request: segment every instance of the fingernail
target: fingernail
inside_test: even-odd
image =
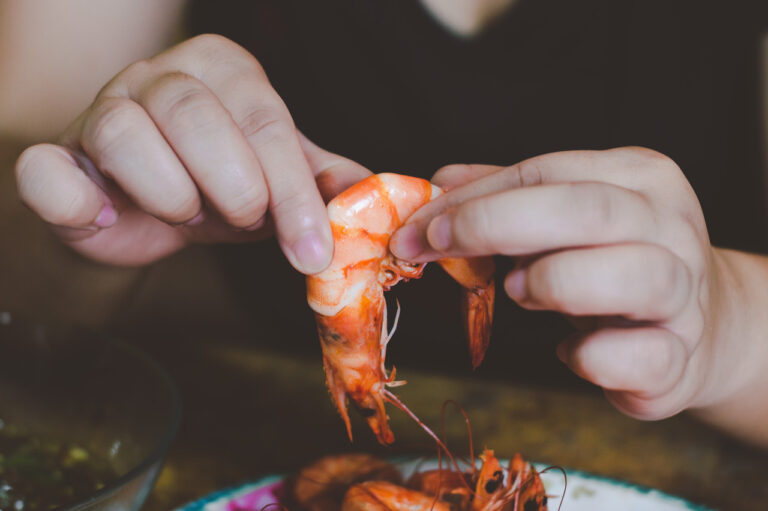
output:
[[[526,276],[524,270],[513,270],[506,279],[505,286],[507,294],[514,300],[522,300],[526,294]]]
[[[100,228],[106,228],[110,227],[116,223],[118,216],[117,211],[110,205],[104,205],[98,215],[94,221],[94,225]]]
[[[450,247],[452,239],[451,230],[451,218],[446,214],[437,217],[431,221],[427,230],[427,237],[430,244],[433,248],[439,251],[445,251]]]
[[[404,259],[409,259],[414,258],[423,252],[428,248],[425,243],[417,224],[407,224],[393,234],[390,246],[393,253],[398,257]]]
[[[191,219],[184,223],[185,226],[195,226],[200,224],[204,221],[205,217],[203,211],[201,210],[200,212]]]
[[[293,245],[293,251],[300,264],[307,273],[315,273],[324,269],[329,263],[330,257],[328,249],[322,237],[316,232],[310,231],[299,238]]]

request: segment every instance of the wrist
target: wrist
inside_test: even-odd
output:
[[[756,359],[747,357],[751,347],[750,339],[757,326],[751,324],[759,317],[749,311],[755,301],[753,286],[746,274],[752,273],[748,269],[752,264],[743,253],[712,247],[708,299],[701,305],[705,316],[703,338],[694,355],[704,359],[706,363],[701,365],[703,385],[693,404],[697,408],[715,406],[730,399],[733,395],[737,395],[754,378],[757,371]]]
[[[768,311],[768,257],[713,247],[711,269],[709,307],[703,307],[705,314],[709,311],[705,336],[695,354],[707,360],[701,367],[703,383],[692,404],[691,411],[701,418],[746,439],[762,443],[768,441],[763,426],[768,418],[768,405],[765,398],[768,393]]]

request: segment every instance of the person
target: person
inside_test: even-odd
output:
[[[705,3],[504,0],[395,2],[271,2],[192,6],[193,27],[228,34],[191,37],[151,57],[139,58],[164,45],[181,11],[180,2],[113,2],[52,14],[27,3],[4,1],[0,19],[15,19],[14,32],[0,40],[6,50],[15,36],[31,54],[14,56],[20,75],[2,73],[7,82],[44,81],[49,108],[36,108],[51,117],[65,101],[65,84],[51,88],[40,63],[32,71],[26,63],[45,38],[25,39],[87,12],[104,38],[75,37],[77,51],[99,51],[92,75],[110,68],[111,51],[131,63],[109,81],[55,142],[33,145],[21,154],[15,168],[20,198],[78,252],[97,261],[121,265],[146,265],[195,243],[258,241],[274,233],[284,256],[299,273],[316,273],[331,261],[332,239],[323,201],[377,169],[426,175],[439,168],[432,181],[449,191],[414,214],[392,239],[391,251],[403,259],[426,262],[445,255],[504,255],[503,291],[525,310],[552,311],[571,319],[578,329],[556,347],[557,356],[575,373],[601,387],[618,410],[641,419],[659,419],[686,410],[746,440],[768,447],[768,356],[763,309],[768,302],[768,258],[745,250],[764,251],[766,235],[758,129],[758,36],[765,27],[762,4],[745,2],[725,11]],[[515,328],[521,313],[501,303],[495,345]],[[68,87],[90,86],[87,66],[79,62]],[[262,275],[246,282],[252,294],[265,294]],[[405,344],[441,343],[443,329],[431,341],[420,339]],[[56,49],[45,47],[48,63]]]

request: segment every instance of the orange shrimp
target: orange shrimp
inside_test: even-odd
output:
[[[345,494],[351,485],[370,480],[385,481],[399,484],[403,480],[400,472],[391,464],[368,454],[360,453],[327,456],[318,460],[302,469],[292,480],[290,485],[292,498],[298,508],[307,511],[337,511],[340,507]]]
[[[374,480],[352,485],[343,499],[342,511],[355,511],[359,510],[374,511],[444,510],[456,511],[547,511],[547,497],[543,484],[537,471],[516,454],[505,473],[493,450],[486,449],[480,457],[483,465],[474,473],[459,474],[448,471],[434,470],[412,475],[407,488],[390,482]],[[465,483],[470,478],[474,484],[474,489],[470,490]]]
[[[392,335],[387,332],[386,305],[383,293],[401,280],[420,278],[425,264],[415,264],[395,258],[388,249],[390,237],[414,211],[441,193],[439,188],[420,178],[385,173],[371,176],[354,185],[333,199],[328,206],[335,247],[332,262],[325,271],[307,277],[307,296],[310,307],[315,311],[322,351],[328,389],[352,440],[352,432],[346,404],[349,399],[365,419],[380,442],[386,445],[394,441],[385,408],[385,401],[394,404],[414,417],[388,388],[403,384],[395,379],[395,369],[388,375],[384,365],[387,343]],[[493,260],[489,257],[466,259],[445,259],[437,262],[463,287],[464,326],[467,333],[473,366],[477,367],[482,360],[489,341],[494,301]]]
[[[451,507],[445,503],[438,501],[433,497],[421,492],[412,490],[384,481],[369,481],[354,485],[347,491],[342,506],[342,511],[423,511],[427,510],[438,511],[451,511]]]

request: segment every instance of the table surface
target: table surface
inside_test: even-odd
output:
[[[740,444],[684,415],[657,422],[640,422],[619,414],[598,393],[578,392],[483,380],[482,374],[467,380],[400,367],[397,374],[409,383],[396,391],[403,401],[432,428],[440,428],[440,407],[449,398],[461,403],[470,417],[476,446],[494,448],[499,456],[510,456],[518,450],[528,459],[613,477],[656,488],[720,509],[733,510],[765,509],[768,502],[768,453]],[[247,344],[213,339],[181,351],[160,345],[144,346],[167,367],[180,386],[184,397],[184,420],[166,464],[144,508],[148,511],[172,509],[209,492],[275,472],[287,473],[325,454],[358,450],[388,456],[409,453],[434,455],[434,445],[412,421],[396,410],[390,410],[392,427],[397,439],[392,448],[380,448],[359,418],[353,417],[354,444],[349,444],[344,427],[327,394],[320,360],[297,359],[260,349]],[[450,414],[447,426],[449,445],[459,451],[467,451],[467,434],[459,414]]]

